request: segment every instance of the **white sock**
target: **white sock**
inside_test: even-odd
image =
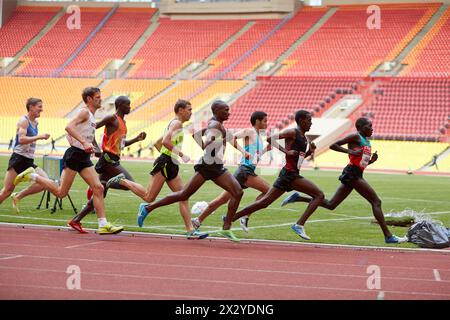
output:
[[[98,224],[99,228],[103,227],[107,225],[107,219],[105,218],[98,218]]]
[[[36,180],[38,176],[39,175],[35,173],[31,173],[30,175],[30,179],[33,181],[37,181]]]

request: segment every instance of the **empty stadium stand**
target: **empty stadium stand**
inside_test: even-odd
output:
[[[351,94],[357,92],[359,79],[355,78],[316,78],[274,77],[270,77],[266,79],[260,79],[259,84],[252,90],[240,98],[232,105],[231,110],[233,117],[227,122],[227,126],[231,128],[240,128],[248,126],[251,113],[256,110],[265,111],[268,115],[269,125],[270,129],[276,127],[281,128],[292,122],[295,111],[302,109],[307,110],[318,116],[332,104],[336,102],[343,94]]]
[[[363,76],[368,75],[382,62],[395,56],[392,51],[399,53],[402,49],[415,35],[421,29],[416,26],[426,22],[422,18],[437,9],[437,4],[423,5],[401,5],[381,5],[382,15],[381,25],[379,29],[368,29],[367,24],[368,17],[367,6],[341,6],[335,14],[288,58],[292,65],[281,74],[287,76]]]
[[[274,61],[283,53],[299,38],[320,19],[322,15],[326,12],[326,8],[303,8],[296,13],[290,20],[272,35],[262,44],[258,44],[257,40],[261,41],[267,33],[266,30],[270,30],[282,21],[280,20],[271,21],[269,20],[259,21],[249,30],[237,40],[224,52],[216,59],[221,64],[216,66],[215,71],[222,71],[235,59],[244,53],[244,50],[254,50],[237,65],[224,76],[228,79],[241,79],[253,71],[264,62],[269,61]],[[210,77],[218,74],[210,73]]]
[[[402,62],[408,66],[402,74],[402,75],[415,77],[419,76],[430,77],[450,77],[450,65],[448,58],[450,55],[450,8],[448,8],[441,18],[426,35],[422,41],[418,44],[413,52]]]
[[[171,20],[167,18],[159,18],[160,24],[153,35],[149,38],[136,55],[133,60],[138,61],[138,68],[128,77],[133,78],[169,78],[191,63],[193,62],[202,61],[231,36],[242,28],[246,24],[246,20],[204,20],[200,21],[190,20]]]
[[[63,78],[42,78],[20,77],[0,77],[0,94],[3,106],[0,110],[0,116],[20,116],[26,113],[25,102],[30,97],[36,97],[43,100],[44,110],[42,117],[63,117],[79,104],[82,100],[81,94],[83,89],[88,86],[98,86],[102,80],[92,78],[88,79],[84,78],[75,79]]]
[[[59,69],[75,51],[87,38],[94,30],[111,9],[109,8],[81,8],[81,16],[83,17],[80,29],[69,29],[67,26],[67,21],[70,15],[67,13],[59,19],[55,26],[52,27],[24,56],[25,63],[16,70],[16,75],[29,76],[51,76],[58,75]]]
[[[80,53],[65,69],[61,76],[75,76],[80,77],[96,76],[112,59],[122,59],[132,47],[149,25],[151,17],[155,13],[156,9],[147,9],[119,8],[110,18],[103,27]]]
[[[9,21],[0,30],[0,58],[17,56],[21,64],[14,64],[0,76],[0,95],[4,104],[1,110],[0,142],[7,143],[14,133],[18,118],[25,113],[25,100],[30,97],[38,97],[44,100],[44,112],[39,120],[41,132],[48,132],[55,138],[62,137],[72,112],[81,102],[81,90],[88,86],[101,86],[104,106],[111,107],[116,95],[126,95],[132,100],[132,111],[127,117],[130,138],[142,131],[149,133],[144,145],[159,138],[173,114],[173,106],[178,99],[189,99],[192,103],[194,115],[191,120],[205,122],[209,116],[209,106],[216,99],[221,99],[231,104],[231,117],[224,125],[231,129],[248,127],[251,113],[258,109],[268,113],[269,129],[281,129],[291,124],[296,110],[305,109],[318,118],[345,95],[358,94],[361,102],[349,117],[352,121],[362,114],[372,119],[374,128],[374,150],[381,156],[371,169],[416,170],[427,163],[433,155],[446,149],[450,137],[450,6],[439,3],[417,3],[413,4],[381,4],[381,29],[367,28],[368,11],[366,5],[345,5],[334,7],[305,7],[285,17],[256,19],[252,16],[225,20],[209,17],[201,20],[161,17],[157,9],[114,7],[81,7],[81,29],[69,29],[66,22],[71,13],[63,15],[62,7],[18,6]],[[328,151],[316,157],[316,165],[326,167],[343,167],[348,161],[347,155]],[[389,77],[375,77],[370,75],[381,63],[395,60],[402,63]],[[114,79],[105,79],[101,72],[112,60],[125,58],[127,62]],[[254,79],[256,70],[266,62],[275,63],[276,67]],[[187,138],[187,148],[197,156],[201,151],[195,143]],[[442,169],[449,171],[450,155],[442,159]],[[193,71],[185,68],[196,61],[202,63],[200,68]],[[57,144],[67,146],[64,138]],[[137,143],[131,150],[139,148]],[[5,59],[5,65],[12,59]]]
[[[371,105],[367,106],[364,111],[364,115],[373,118],[374,136],[379,139],[398,140],[423,140],[436,141],[449,130],[445,126],[447,123],[447,119],[450,114],[450,78],[394,78],[391,80],[379,85],[376,91],[376,97]]]
[[[128,96],[130,98],[131,102],[132,111],[140,106],[151,98],[155,96],[173,83],[173,81],[167,80],[149,80],[127,79],[115,79],[109,80],[102,90],[102,97],[104,100],[112,96],[112,97],[122,95]]]
[[[38,7],[18,6],[9,21],[0,29],[0,57],[13,57],[34,37],[35,37],[61,8],[59,7]]]

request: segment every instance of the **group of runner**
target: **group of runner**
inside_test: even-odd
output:
[[[154,145],[161,154],[154,162],[147,188],[135,182],[129,172],[119,163],[122,149],[146,138],[146,132],[141,132],[134,139],[126,140],[127,130],[125,116],[131,111],[130,100],[122,95],[115,100],[116,114],[107,116],[96,124],[94,114],[101,106],[101,94],[99,88],[89,87],[81,93],[85,104],[65,128],[70,146],[63,156],[63,169],[59,183],[48,178],[46,173],[34,164],[34,154],[37,140],[50,138],[48,134],[38,135],[37,120],[43,110],[41,99],[29,98],[26,105],[27,114],[19,120],[11,158],[9,162],[3,188],[0,193],[0,203],[11,196],[14,209],[19,210],[19,201],[26,196],[46,190],[63,199],[68,193],[78,172],[92,192],[92,197],[80,212],[68,222],[69,226],[81,233],[86,233],[81,224],[82,219],[94,210],[98,218],[98,234],[116,234],[123,230],[123,226],[115,226],[107,221],[104,208],[104,199],[109,188],[130,190],[146,202],[140,205],[137,218],[138,224],[141,228],[147,216],[160,207],[179,202],[180,213],[184,221],[187,239],[204,239],[209,235],[198,230],[207,217],[223,204],[228,203],[227,213],[223,218],[222,235],[235,243],[240,241],[231,230],[232,222],[239,220],[242,229],[248,232],[248,221],[251,214],[270,205],[286,192],[297,191],[283,200],[282,205],[297,202],[307,202],[306,208],[296,223],[291,226],[292,231],[305,240],[311,240],[304,229],[307,220],[319,206],[333,211],[354,189],[371,204],[373,213],[383,232],[386,243],[400,243],[407,240],[392,234],[387,227],[381,207],[381,201],[373,189],[362,176],[366,167],[378,159],[377,153],[372,153],[369,138],[373,132],[371,120],[360,117],[356,122],[356,131],[331,145],[330,150],[349,154],[350,161],[339,178],[341,184],[331,199],[327,200],[318,186],[299,174],[305,159],[314,155],[316,146],[305,137],[312,124],[311,114],[303,109],[295,113],[296,126],[268,136],[266,147],[261,136],[267,127],[267,114],[262,111],[255,111],[250,118],[251,127],[231,134],[224,126],[230,115],[229,105],[222,101],[216,101],[211,105],[212,117],[206,127],[194,133],[193,138],[203,150],[203,155],[194,166],[195,173],[184,186],[179,173],[179,161],[189,162],[190,158],[181,149],[184,137],[183,124],[191,119],[192,107],[189,101],[178,100],[174,107],[174,117],[169,123],[162,137]],[[275,147],[285,154],[285,163],[272,187],[254,172],[262,155]],[[224,190],[197,218],[192,219],[188,200],[209,179]],[[228,142],[242,154],[239,166],[233,175],[224,167],[224,153]],[[253,188],[260,192],[254,203],[237,211],[245,188]],[[159,200],[155,201],[165,182],[173,192]],[[13,193],[15,186],[24,181],[33,182],[30,186],[18,193]],[[99,148],[95,140],[95,130],[103,126],[104,130]],[[94,168],[90,157],[94,153],[100,157]],[[243,140],[243,148],[237,141]],[[284,139],[284,147],[279,143]]]

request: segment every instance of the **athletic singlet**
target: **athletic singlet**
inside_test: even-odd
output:
[[[257,137],[255,143],[246,145],[244,148],[245,151],[251,154],[252,157],[250,159],[246,159],[243,155],[241,158],[240,163],[242,165],[248,166],[254,170],[258,161],[260,155],[263,149],[263,143],[260,135],[256,132]]]
[[[353,165],[358,167],[362,170],[364,170],[367,166],[368,165],[371,158],[371,144],[369,140],[368,140],[364,137],[358,132],[358,135],[360,139],[360,146],[352,150],[363,150],[362,154],[360,156],[356,156],[349,154],[349,157],[350,161],[349,165]]]
[[[34,154],[36,147],[36,141],[33,142],[29,144],[19,144],[19,139],[18,132],[16,132],[15,141],[13,147],[13,152],[27,158],[34,159]],[[38,129],[37,124],[36,122],[36,127],[33,127],[30,120],[29,120],[27,116],[23,116],[20,120],[24,119],[27,120],[28,124],[26,136],[29,137],[33,137],[38,135]]]
[[[107,132],[107,128],[105,126],[104,132],[101,143],[103,151],[114,154],[120,157],[122,148],[123,149],[126,137],[127,131],[127,127],[123,119],[116,114],[115,116],[119,123],[119,127],[112,134],[108,136]]]
[[[176,146],[180,146],[182,144],[184,137],[184,131],[182,130],[177,131],[179,132],[175,132],[175,133],[171,138],[171,142],[174,147]],[[170,157],[172,157],[172,151],[171,151],[163,145],[162,144],[161,150],[161,154],[164,154]],[[166,134],[169,129],[171,122],[176,119],[174,119],[170,121],[164,132],[164,136]]]
[[[284,167],[287,171],[292,171],[299,172],[302,164],[305,157],[307,146],[307,141],[306,137],[302,136],[299,130],[296,127],[296,136],[294,142],[290,146],[286,146],[285,149],[289,151],[290,150],[295,150],[299,153],[295,156],[291,156],[285,155],[286,163]]]
[[[220,137],[216,137],[219,139],[223,139],[223,140],[222,144],[217,148],[212,147],[217,145],[215,143],[211,143],[209,146],[204,149],[204,153],[202,157],[200,158],[199,163],[203,162],[209,164],[223,164],[223,156],[224,158],[226,140],[222,132]],[[209,122],[214,121],[218,121],[213,116]]]
[[[86,142],[91,143],[94,141],[95,136],[96,124],[94,115],[88,109],[89,113],[89,117],[88,121],[86,121],[77,125],[76,125],[75,129],[83,138]],[[84,150],[84,148],[82,144],[77,140],[69,134],[67,134],[67,139],[70,145],[79,149]]]

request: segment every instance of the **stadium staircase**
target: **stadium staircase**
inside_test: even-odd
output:
[[[188,65],[188,67],[183,69],[179,74],[174,76],[175,79],[200,79],[203,72],[207,72],[210,67],[212,66],[211,62],[215,59],[231,45],[234,41],[240,37],[250,29],[255,23],[254,21],[250,21],[237,32],[229,38],[216,49],[207,57],[201,62],[196,62],[200,64],[193,70],[189,70],[190,66],[192,69],[192,64]]]
[[[128,52],[149,26],[151,18],[155,12],[155,9],[133,8],[123,8],[119,7],[109,18],[102,27],[64,71],[60,76],[80,76],[91,77],[96,76],[104,78],[116,78],[118,73],[124,70],[126,66],[123,59]]]
[[[284,70],[287,65],[285,62],[283,65],[283,61],[287,60],[290,55],[297,50],[298,47],[306,41],[318,30],[335,14],[338,9],[337,7],[331,7],[308,31],[295,42],[283,53],[276,59],[276,63],[282,67],[277,71],[276,75],[283,75]]]
[[[367,7],[362,5],[348,6],[342,6],[306,41],[295,50],[286,60],[287,67],[283,71],[283,76],[367,76],[379,65],[391,56],[395,57],[419,30],[419,26],[423,25],[433,11],[437,9],[438,4],[422,5],[411,5],[400,4],[396,5],[380,5],[383,13],[382,28],[372,30],[367,28]]]
[[[405,65],[402,64],[402,61],[406,60],[409,55],[414,52],[420,43],[424,41],[425,38],[442,17],[450,5],[442,5],[436,10],[431,7],[428,11],[411,31],[409,36],[405,37],[405,41],[412,37],[409,43],[396,55],[395,51],[388,56],[385,60],[392,62],[394,66],[398,66],[393,68],[387,72],[380,70],[383,67],[381,66],[370,75],[374,77],[381,76],[396,76],[403,72]],[[399,43],[400,48],[405,44]],[[418,33],[416,29],[421,29]],[[423,44],[420,46],[423,47]]]
[[[180,82],[178,81],[173,81],[173,82],[161,91],[147,100],[143,102],[143,103],[139,105],[134,107],[134,108],[130,114],[134,116],[134,113],[138,112],[139,110],[143,108],[150,107],[154,101],[160,98],[168,93],[177,86],[178,86]]]
[[[450,46],[448,40],[450,36],[450,4],[444,4],[439,11],[440,16],[431,27],[422,39],[407,56],[405,56],[402,62],[405,66],[401,73],[402,76],[446,76],[450,76],[450,68],[448,62],[448,56],[450,53]]]
[[[107,8],[80,8],[83,17],[82,24],[82,28],[68,29],[67,22],[70,16],[67,12],[57,22],[34,46],[29,49],[23,57],[26,61],[21,67],[16,70],[16,75],[25,76],[45,77],[56,74],[58,69],[69,59],[78,47],[82,44],[108,13],[111,10]]]
[[[450,164],[450,146],[447,146],[442,152],[435,154],[436,158],[434,163],[433,159],[428,162],[420,168],[419,167],[418,171],[434,171],[438,169],[434,167],[436,163],[439,167],[442,163],[446,169],[447,163]],[[441,169],[445,169],[443,168],[441,166]]]
[[[18,51],[14,53],[14,60],[12,63],[13,68],[7,71],[4,75],[9,75],[14,74],[17,69],[24,63],[23,57],[25,53],[39,41],[57,22],[65,13],[65,8],[51,8],[49,14],[53,16],[43,27],[37,34],[32,34],[30,38],[23,35],[18,36],[16,33],[17,29],[11,30],[11,34],[4,26],[1,33],[4,32],[6,37],[10,37],[16,39],[11,42],[17,45],[24,46]],[[24,14],[25,16],[29,13],[32,8],[24,7],[18,7],[16,10],[16,14]],[[30,23],[29,26],[23,26],[29,29],[32,25],[39,26],[39,20],[33,18],[33,16],[30,16],[29,19],[33,19],[33,23]],[[13,28],[21,28],[21,23],[18,21],[18,25]],[[13,22],[13,20],[9,20]],[[1,35],[0,39],[2,39]],[[26,17],[25,20],[26,23]]]
[[[123,72],[119,73],[119,77],[122,79],[132,75],[137,69],[139,62],[134,60],[135,56],[146,42],[151,35],[155,32],[159,25],[158,18],[159,20],[159,11],[152,15],[150,26],[149,24],[148,28],[147,28],[142,35],[128,52],[123,59],[125,62],[125,67]]]
[[[72,54],[59,68],[55,70],[53,76],[60,76],[68,65],[72,63],[82,51],[102,28],[116,11],[117,11],[118,7],[119,6],[114,6],[106,15],[97,26],[80,45]]]

